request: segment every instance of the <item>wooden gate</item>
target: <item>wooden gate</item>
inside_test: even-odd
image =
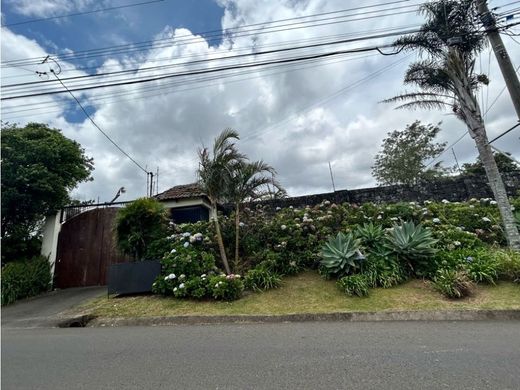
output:
[[[128,259],[117,251],[114,238],[113,226],[118,208],[114,207],[98,208],[81,213],[66,221],[62,226],[58,238],[57,253],[55,269],[55,287],[62,288],[101,285],[106,285],[107,265],[128,261]]]

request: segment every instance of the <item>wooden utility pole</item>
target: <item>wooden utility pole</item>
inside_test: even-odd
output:
[[[488,9],[487,0],[477,0],[477,6],[481,21],[484,27],[489,41],[492,47],[513,103],[516,113],[520,121],[520,83],[507,51],[496,26],[495,18]]]

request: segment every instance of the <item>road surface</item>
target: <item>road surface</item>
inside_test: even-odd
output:
[[[70,329],[2,329],[2,389],[221,389],[502,389],[520,389],[520,321],[485,322],[388,322],[370,323],[322,322],[263,324],[189,325],[165,327],[76,328]]]

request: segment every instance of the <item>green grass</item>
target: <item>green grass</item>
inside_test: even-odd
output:
[[[500,282],[495,286],[479,285],[474,296],[461,300],[448,300],[433,289],[429,283],[421,280],[412,280],[402,285],[389,289],[371,289],[368,297],[359,298],[347,297],[337,288],[334,281],[323,280],[317,273],[309,271],[296,276],[284,278],[282,287],[262,293],[252,293],[235,302],[225,302],[183,300],[155,295],[114,298],[100,297],[72,310],[76,313],[88,313],[102,317],[133,317],[195,315],[246,315],[250,314],[271,315],[302,313],[349,312],[356,311],[405,311],[451,309],[467,310],[482,309],[520,309],[520,285],[507,282]]]

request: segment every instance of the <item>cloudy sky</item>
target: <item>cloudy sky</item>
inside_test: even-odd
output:
[[[416,58],[408,53],[385,57],[373,51],[325,57],[321,59],[170,78],[149,82],[74,92],[98,125],[141,166],[154,171],[159,168],[159,191],[195,180],[198,147],[209,144],[223,128],[232,127],[241,133],[239,147],[252,159],[262,159],[274,166],[290,196],[332,191],[328,163],[332,165],[337,190],[375,186],[370,170],[375,156],[387,132],[402,128],[417,119],[427,123],[443,122],[439,141],[455,142],[467,129],[447,112],[403,111],[379,102],[402,91],[402,77],[407,65]],[[2,8],[1,62],[29,59],[2,65],[2,85],[38,82],[10,90],[18,94],[62,89],[51,76],[38,77],[35,72],[59,71],[54,60],[42,65],[38,61],[49,53],[61,66],[60,77],[69,89],[235,65],[242,65],[340,50],[347,50],[390,43],[394,38],[382,37],[298,50],[259,54],[265,51],[370,36],[415,28],[421,24],[422,18],[414,12],[421,0],[398,1],[292,0],[277,1],[247,0],[146,1],[92,0],[3,0]],[[77,140],[95,160],[94,180],[80,185],[74,192],[76,199],[109,201],[121,185],[128,190],[120,200],[129,200],[146,194],[146,176],[138,167],[111,144],[80,110],[69,94],[54,94],[45,96],[2,101],[2,120],[16,123],[42,122],[62,130],[67,137]],[[490,139],[517,123],[517,119],[507,91],[501,94],[504,84],[493,55],[487,48],[476,62],[477,71],[488,74],[491,82],[479,95]],[[453,147],[460,163],[474,161],[477,153],[471,138],[467,136]],[[496,146],[520,159],[520,131],[514,131],[496,142]],[[520,45],[507,35],[504,42],[516,66],[520,66]],[[492,0],[489,5],[504,13],[517,7],[506,0]],[[447,167],[455,163],[450,151],[441,157]],[[126,72],[94,77],[71,78],[117,71]],[[520,33],[518,26],[509,31]],[[76,13],[81,15],[54,18]]]

